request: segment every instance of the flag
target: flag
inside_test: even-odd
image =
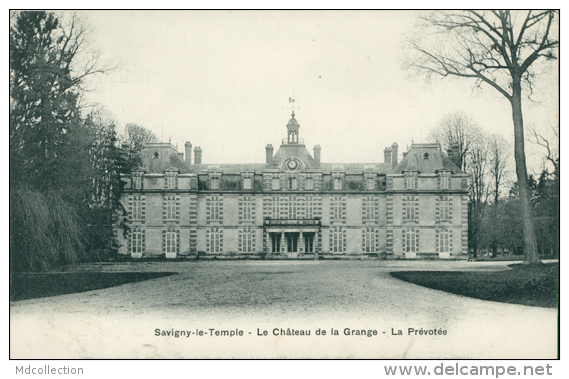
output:
[[[290,97],[289,98],[289,103],[293,103],[295,100]]]

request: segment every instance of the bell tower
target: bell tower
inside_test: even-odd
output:
[[[299,125],[295,118],[295,115],[293,110],[292,114],[292,118],[289,121],[287,125],[287,133],[288,131],[287,142],[289,144],[299,144]]]

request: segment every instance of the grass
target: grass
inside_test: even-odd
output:
[[[75,273],[68,273],[14,274],[10,287],[10,301],[14,301],[38,298],[68,294],[106,288],[134,282],[158,278],[175,274],[172,272],[128,272],[114,273],[92,272],[80,272]]]
[[[512,270],[487,272],[473,271],[403,271],[389,273],[394,277],[415,284],[434,289],[479,299],[507,303],[552,308],[557,308],[559,301],[559,262],[534,266],[520,264],[508,265]]]

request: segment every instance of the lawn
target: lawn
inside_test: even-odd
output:
[[[519,264],[509,265],[511,270],[490,272],[470,271],[400,271],[390,273],[394,277],[415,284],[434,289],[484,300],[551,308],[557,308],[559,301],[559,262],[534,266]]]
[[[60,295],[106,288],[124,284],[157,278],[175,274],[172,272],[129,272],[115,273],[93,272],[76,272],[74,273],[37,273],[15,274],[12,278],[10,289],[10,300],[13,301],[30,299]]]

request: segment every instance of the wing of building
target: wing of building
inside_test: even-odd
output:
[[[372,164],[338,164],[321,162],[321,146],[315,145],[312,156],[299,136],[299,125],[294,114],[286,126],[288,134],[275,153],[272,145],[266,145],[266,162],[257,164],[203,164],[201,147],[194,147],[194,162],[192,162],[192,144],[185,142],[185,156],[169,143],[150,143],[145,145],[142,152],[143,167],[135,169],[127,180],[122,201],[127,212],[128,232],[116,232],[120,245],[119,256],[137,258],[153,257],[182,258],[201,256],[267,257],[292,258],[360,256],[392,258],[420,258],[461,259],[467,256],[468,194],[467,175],[460,170],[454,153],[449,157],[435,144],[413,144],[399,159],[397,142],[384,149],[384,162]]]

